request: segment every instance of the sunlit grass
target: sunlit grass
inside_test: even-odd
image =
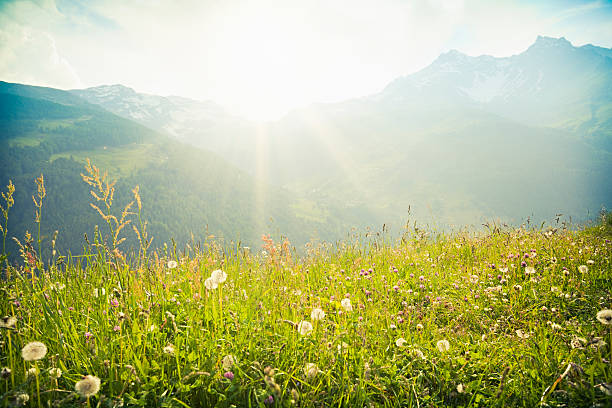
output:
[[[612,375],[610,340],[612,331],[599,312],[612,307],[610,291],[612,243],[604,225],[578,232],[557,225],[555,229],[495,228],[483,235],[455,234],[431,237],[422,230],[407,230],[403,240],[396,242],[383,235],[365,237],[355,236],[335,245],[311,246],[299,258],[286,241],[281,245],[264,236],[263,249],[225,249],[210,239],[181,251],[171,249],[129,262],[123,261],[122,254],[94,239],[88,253],[82,258],[64,258],[47,266],[27,255],[23,266],[7,268],[9,279],[1,280],[0,313],[9,317],[0,329],[1,407],[24,401],[35,406],[208,406],[395,406],[418,407],[457,406],[609,406]],[[23,348],[30,342],[42,342],[48,350],[41,359],[24,360]]]

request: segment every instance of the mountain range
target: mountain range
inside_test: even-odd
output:
[[[214,178],[198,188],[202,197],[207,197],[209,214],[224,215],[214,228],[229,238],[247,230],[246,241],[253,245],[259,234],[276,228],[300,244],[313,236],[329,240],[339,239],[351,228],[379,227],[384,223],[400,228],[409,218],[443,228],[478,224],[491,218],[518,224],[529,217],[535,220],[550,219],[560,213],[584,221],[612,202],[612,50],[591,45],[576,47],[563,38],[538,37],[534,44],[520,54],[502,58],[487,56],[470,57],[455,50],[442,54],[425,69],[394,80],[379,93],[338,103],[313,105],[292,111],[278,121],[262,124],[243,119],[211,101],[203,102],[182,98],[142,94],[119,84],[69,91],[0,83],[2,99],[3,142],[23,156],[62,135],[55,128],[86,127],[102,117],[130,133],[148,134],[146,141],[116,138],[113,154],[105,154],[107,140],[74,150],[74,144],[39,153],[51,165],[59,157],[81,163],[86,154],[96,157],[122,180],[137,183],[146,178],[148,187],[163,195],[153,174],[175,184],[172,177],[188,177],[191,186],[175,193],[179,195],[195,191],[205,173]],[[181,240],[211,219],[203,216],[195,221],[179,217],[184,225],[173,224],[159,233],[162,240],[172,236],[173,228],[182,232]],[[240,217],[232,217],[234,200],[258,204],[242,208]],[[150,217],[151,226],[172,200],[168,198]],[[3,183],[20,170],[4,167],[0,178]],[[225,185],[227,201],[218,201],[220,183]],[[272,215],[279,218],[274,227],[263,221]],[[236,174],[228,180],[217,179],[221,174]],[[198,212],[198,204],[188,210]],[[176,152],[172,160],[167,151]]]

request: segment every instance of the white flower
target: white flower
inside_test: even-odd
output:
[[[313,327],[311,323],[307,321],[300,321],[297,328],[299,333],[302,335],[307,335],[311,333],[313,329]]]
[[[75,384],[75,389],[77,393],[83,397],[88,398],[95,395],[99,392],[101,382],[100,378],[91,375],[83,376],[83,379],[79,381]]]
[[[583,274],[588,272],[588,267],[585,265],[581,265],[578,267],[578,271]]]
[[[1,318],[0,319],[0,328],[13,328],[17,322],[17,318],[14,316],[5,316]]]
[[[341,301],[341,305],[344,310],[348,312],[352,311],[353,309],[351,302],[349,298],[345,298]]]
[[[595,263],[594,260],[587,260],[586,263],[588,265],[593,265]]]
[[[25,361],[33,361],[43,359],[47,353],[47,349],[46,345],[40,342],[36,342],[31,342],[25,345],[22,350],[22,356]]]
[[[216,281],[211,277],[210,277],[205,280],[204,284],[207,290],[213,290],[217,288],[218,286],[218,282]]]
[[[236,360],[235,356],[231,355],[227,355],[223,357],[222,362],[222,366],[225,371],[228,371],[232,369],[236,362]]]
[[[175,347],[171,344],[169,344],[163,348],[163,352],[166,354],[170,355],[174,355],[175,351]]]
[[[28,377],[36,377],[39,373],[39,369],[38,371],[37,367],[31,367],[31,368],[27,370],[26,375]]]
[[[54,367],[56,368],[52,368],[49,370],[49,374],[52,379],[57,379],[61,377],[62,376],[62,372],[60,368]]]
[[[461,383],[459,384],[458,384],[456,388],[458,393],[461,394],[465,392],[465,389],[463,384]]]
[[[424,329],[424,326],[420,323],[419,322],[416,326],[416,329],[420,331]]]
[[[225,282],[227,278],[227,273],[219,269],[214,271],[211,274],[211,278],[218,284]]]
[[[571,341],[570,344],[573,349],[580,348],[582,348],[583,345],[586,344],[587,340],[584,338],[578,337],[574,335],[574,336]]]
[[[304,368],[304,373],[306,377],[310,380],[312,380],[319,372],[319,370],[317,366],[313,363],[307,363]]]
[[[526,268],[525,266],[525,273],[528,274],[534,274],[536,272],[535,268],[531,266],[527,266]]]
[[[313,321],[316,320],[322,320],[324,319],[326,314],[325,313],[322,309],[318,308],[314,308],[311,312],[311,318]]]
[[[167,264],[167,266],[169,269],[173,269],[177,267],[178,265],[177,261],[173,260],[169,260]]]
[[[408,342],[405,339],[400,337],[395,342],[396,346],[398,347],[402,347]]]
[[[444,340],[439,340],[436,344],[437,349],[441,352],[445,352],[449,350],[450,348],[450,344],[447,340],[443,339]]]
[[[596,316],[597,320],[604,324],[608,325],[612,324],[612,310],[608,309],[604,309],[604,310],[599,311]]]
[[[508,268],[506,267],[502,267],[498,269],[501,273],[506,273],[508,272]]]
[[[519,329],[516,331],[517,336],[522,339],[526,339],[529,338],[529,334],[524,332],[523,330]]]

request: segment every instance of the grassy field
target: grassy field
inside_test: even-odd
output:
[[[460,233],[434,236],[416,228],[406,232],[402,240],[394,241],[384,235],[354,236],[334,245],[310,247],[299,258],[288,243],[275,243],[266,236],[260,248],[226,250],[211,240],[180,251],[170,246],[163,252],[125,258],[114,246],[92,238],[88,255],[66,259],[56,254],[49,264],[36,259],[35,245],[23,244],[24,264],[4,268],[5,278],[0,283],[0,314],[7,316],[0,323],[0,406],[35,406],[291,407],[418,407],[609,407],[612,402],[611,317],[612,246],[609,220],[589,229],[569,229],[560,223],[548,228],[491,228],[487,234]]]

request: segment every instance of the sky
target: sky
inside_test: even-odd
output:
[[[612,49],[612,1],[589,1],[391,0],[263,0],[251,1],[229,0],[0,0],[0,80],[65,89],[81,88],[119,83],[144,93],[182,96],[200,100],[212,100],[252,119],[275,119],[295,108],[318,102],[333,102],[376,93],[395,78],[412,73],[430,64],[441,53],[454,48],[469,55],[508,56],[522,52],[540,35],[565,38],[577,46],[589,43]]]

